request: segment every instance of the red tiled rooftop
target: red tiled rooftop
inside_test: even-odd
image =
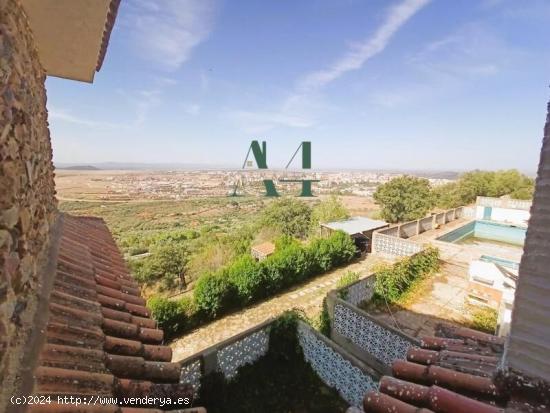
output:
[[[57,268],[49,302],[49,316],[34,375],[34,395],[65,396],[95,396],[134,397],[153,396],[192,397],[193,392],[189,385],[179,384],[180,368],[179,363],[171,363],[172,353],[171,348],[163,344],[164,335],[150,315],[136,282],[132,279],[107,227],[101,219],[64,215],[57,259]],[[33,406],[29,411],[38,412],[70,412],[158,412],[152,406],[142,409],[114,406],[93,406],[52,405],[48,406]]]
[[[438,336],[421,338],[420,348],[410,349],[405,360],[394,360],[392,367],[392,377],[384,376],[380,381],[378,391],[369,391],[363,400],[365,412],[380,413],[384,412],[405,413],[485,413],[510,412],[548,412],[545,406],[533,407],[528,402],[510,399],[510,395],[495,383],[494,378],[503,350],[504,342],[501,338],[469,329],[440,325],[436,332]]]
[[[258,244],[251,247],[252,250],[264,256],[267,256],[274,253],[275,249],[275,245],[273,243],[269,242],[263,242],[265,243]]]

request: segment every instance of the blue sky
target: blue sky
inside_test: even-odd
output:
[[[240,166],[252,139],[267,140],[269,167],[282,167],[302,140],[312,140],[314,168],[471,169],[518,168],[529,172],[536,169],[550,89],[550,2],[546,0],[459,0],[305,0],[301,1],[213,0],[123,0],[104,64],[93,85],[54,78],[47,79],[49,117],[56,162],[86,163],[110,161],[160,163],[167,162]]]

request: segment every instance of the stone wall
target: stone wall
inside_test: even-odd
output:
[[[56,207],[52,155],[46,108],[45,73],[39,62],[32,35],[28,26],[26,17],[18,0],[1,0],[0,5],[0,226],[0,378],[4,393],[12,388],[14,381],[12,372],[17,371],[23,353],[22,346],[30,329],[36,306],[37,292],[42,282],[39,275],[46,261],[50,230],[54,222]]]

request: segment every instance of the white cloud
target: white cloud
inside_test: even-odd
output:
[[[243,110],[229,112],[229,116],[237,122],[246,133],[261,133],[280,126],[298,128],[307,128],[315,125],[321,111],[326,109],[327,105],[323,103],[319,93],[320,89],[344,75],[350,71],[360,69],[368,60],[384,50],[394,35],[405,23],[431,1],[429,0],[405,0],[390,9],[385,19],[371,37],[347,50],[341,58],[328,68],[312,72],[308,74],[298,81],[296,87],[285,100],[272,110],[248,111]]]
[[[185,113],[191,116],[197,116],[199,115],[201,111],[201,107],[199,104],[193,103],[182,104],[184,113]]]
[[[141,126],[145,124],[147,120],[149,113],[152,108],[159,106],[162,102],[162,91],[158,88],[153,89],[143,90],[138,91],[130,98],[136,109],[136,118],[134,122],[134,126]]]
[[[159,86],[151,89],[146,89],[129,92],[122,90],[118,90],[117,93],[124,97],[127,101],[129,106],[134,108],[135,112],[135,116],[127,122],[121,123],[116,123],[92,120],[84,116],[75,114],[70,110],[54,106],[48,104],[48,114],[50,120],[58,121],[80,125],[95,129],[129,129],[139,127],[146,124],[150,111],[154,108],[162,104],[162,90]]]
[[[413,68],[419,70],[431,78],[464,79],[491,76],[496,74],[512,62],[521,57],[519,51],[510,45],[506,44],[500,36],[481,23],[472,23],[460,28],[450,35],[427,45],[408,60]]]
[[[214,0],[166,0],[156,3],[146,0],[135,1],[129,3],[129,19],[126,23],[130,32],[138,54],[143,58],[158,65],[162,68],[169,70],[175,70],[188,60],[194,48],[206,39],[211,32],[217,8]]]
[[[312,126],[313,122],[310,118],[289,114],[282,111],[275,111],[271,112],[267,111],[263,112],[259,111],[249,111],[242,110],[238,111],[227,112],[227,116],[239,124],[239,125],[245,132],[254,134],[266,132],[278,126],[298,128],[304,128]]]
[[[320,88],[333,81],[350,71],[357,70],[361,68],[368,60],[380,53],[386,48],[394,34],[412,17],[425,6],[429,3],[430,0],[406,0],[391,8],[384,22],[380,25],[372,36],[361,43],[356,44],[339,59],[329,67],[309,74],[302,79],[299,84],[299,89],[307,91]]]
[[[101,129],[120,128],[124,126],[122,124],[112,123],[100,121],[96,121],[71,114],[70,111],[61,108],[49,106],[48,112],[48,116],[49,120],[60,121],[75,124],[85,126],[92,128],[103,128]]]

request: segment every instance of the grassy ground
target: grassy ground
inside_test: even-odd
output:
[[[262,206],[264,201],[260,198],[238,198],[221,197],[217,198],[198,198],[181,201],[155,201],[107,203],[84,201],[60,201],[60,210],[77,215],[89,215],[101,217],[106,221],[115,238],[119,242],[126,237],[136,234],[144,236],[172,229],[187,229],[201,231],[212,231],[220,233],[227,233],[253,218]]]
[[[219,197],[215,198],[197,198],[179,201],[110,202],[106,203],[94,201],[60,201],[60,210],[76,215],[84,215],[101,217],[105,220],[121,250],[127,259],[149,252],[149,247],[157,237],[172,233],[190,234],[185,242],[190,254],[190,260],[186,277],[190,289],[194,279],[205,269],[214,270],[232,258],[232,252],[223,241],[230,233],[234,236],[256,220],[260,210],[266,201],[261,198],[240,198]],[[147,296],[158,291],[156,286],[149,286],[144,292]],[[167,294],[173,293],[167,290]]]

